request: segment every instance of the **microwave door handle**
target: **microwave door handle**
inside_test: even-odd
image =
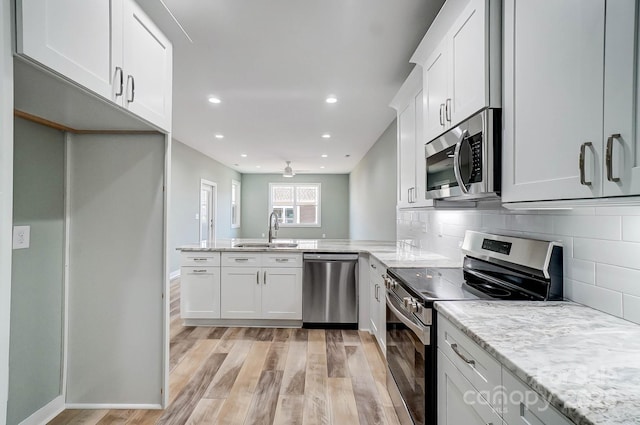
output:
[[[460,152],[462,144],[469,135],[468,131],[464,130],[461,135],[459,140],[455,146],[453,162],[453,167],[456,180],[463,194],[468,194],[468,190],[463,180],[461,175],[460,164]]]

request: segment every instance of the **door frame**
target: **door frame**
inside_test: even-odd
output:
[[[203,185],[212,186],[212,210],[211,212],[213,220],[213,226],[210,227],[213,232],[213,238],[209,236],[209,240],[214,240],[217,236],[217,183],[201,178],[198,192],[199,194],[198,198],[199,200],[198,209],[199,213],[198,228],[198,238],[199,244],[202,240],[202,234],[201,219],[200,215],[201,213],[200,208],[202,204],[202,199],[201,194]]]

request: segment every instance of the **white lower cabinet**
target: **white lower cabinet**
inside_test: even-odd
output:
[[[181,256],[181,272],[180,305],[181,317],[184,319],[216,319],[220,318],[220,254],[209,252],[183,252]]]
[[[302,262],[301,254],[247,253],[223,253],[222,260],[221,282],[220,286],[221,314],[221,319],[262,319],[285,320],[302,320]],[[277,263],[279,267],[262,267]]]
[[[501,425],[502,421],[496,412],[473,385],[466,379],[441,350],[438,351],[438,425],[485,425],[490,424]]]
[[[382,353],[386,353],[386,304],[384,278],[383,276],[386,274],[386,267],[371,255],[369,258],[369,272],[370,292],[369,301],[370,323],[371,331],[375,337]]]
[[[438,425],[472,425],[476,424],[509,425],[570,425],[572,422],[548,404],[544,398],[517,378],[485,350],[464,334],[447,319],[439,315],[438,320],[438,352],[437,356],[438,404]]]

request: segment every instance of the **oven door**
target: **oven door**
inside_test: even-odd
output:
[[[435,367],[432,363],[434,356],[435,347],[431,342],[431,328],[423,324],[411,314],[404,310],[398,297],[388,290],[386,296],[386,332],[387,344],[386,348],[388,371],[388,386],[395,409],[402,425],[417,425],[434,424],[435,416],[435,382],[431,380],[435,375]]]

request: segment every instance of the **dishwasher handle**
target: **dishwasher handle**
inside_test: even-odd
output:
[[[304,253],[303,256],[304,261],[324,261],[322,262],[331,261],[357,261],[359,257],[357,253],[350,254],[332,253]]]

